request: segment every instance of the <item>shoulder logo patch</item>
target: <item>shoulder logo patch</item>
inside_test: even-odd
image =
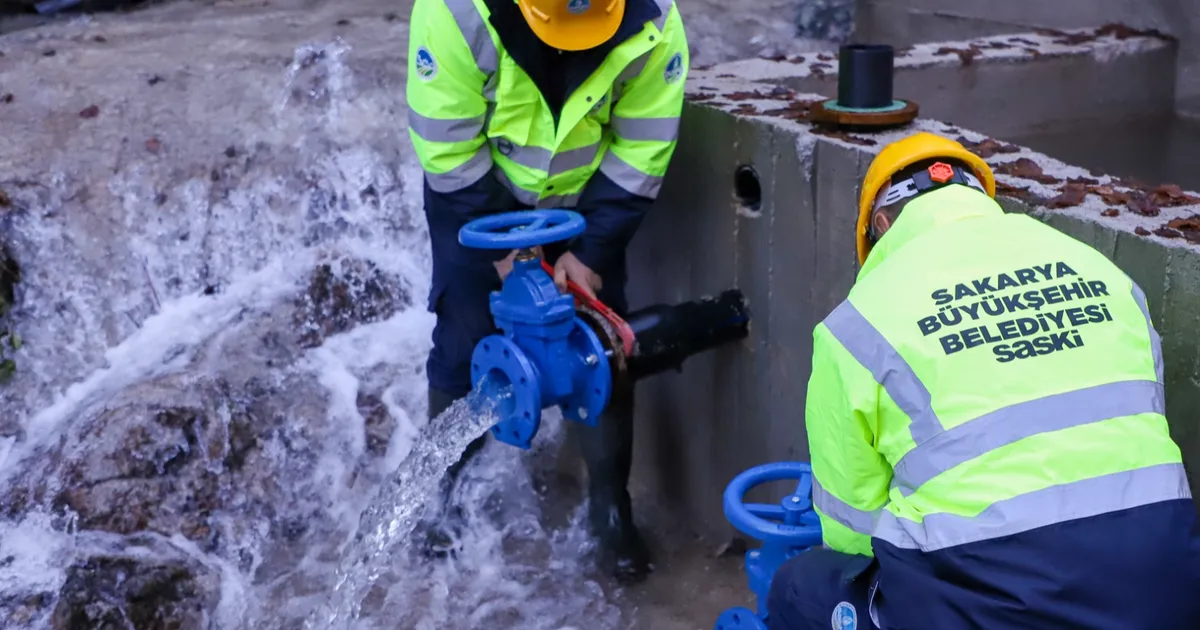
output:
[[[417,75],[423,80],[427,81],[433,79],[437,73],[437,63],[431,52],[426,47],[422,46],[417,49],[415,63]]]
[[[834,609],[831,621],[832,630],[857,630],[857,616],[855,607],[848,602],[842,601]]]
[[[569,0],[567,7],[568,11],[573,14],[579,14],[586,13],[591,7],[590,0]]]
[[[683,75],[683,61],[681,52],[676,52],[669,60],[664,71],[664,81],[669,84],[678,81]]]

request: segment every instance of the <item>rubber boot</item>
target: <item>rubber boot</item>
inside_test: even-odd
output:
[[[471,442],[459,458],[449,467],[440,481],[436,507],[437,518],[425,525],[424,555],[433,558],[443,558],[456,552],[455,541],[459,538],[465,523],[465,515],[460,506],[452,505],[451,494],[457,485],[460,474],[470,460],[479,452],[486,443],[488,434],[485,433]],[[428,417],[431,421],[443,413],[459,399],[454,396],[431,387],[428,391]]]
[[[628,584],[642,581],[652,570],[649,551],[633,521],[631,499],[627,488],[632,464],[633,410],[632,391],[614,391],[612,400],[594,428],[572,422],[588,471],[589,527],[599,543],[601,569],[611,574],[621,583]]]

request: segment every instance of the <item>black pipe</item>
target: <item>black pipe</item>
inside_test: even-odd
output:
[[[839,54],[839,66],[837,100],[837,105],[841,107],[861,109],[872,109],[888,107],[893,103],[894,50],[891,46],[878,44],[850,44],[841,46]]]
[[[742,293],[734,288],[716,296],[674,305],[655,305],[633,312],[625,319],[634,332],[636,342],[633,354],[626,361],[628,377],[635,380],[672,369],[681,369],[684,360],[693,355],[746,337],[748,333],[749,313]]]

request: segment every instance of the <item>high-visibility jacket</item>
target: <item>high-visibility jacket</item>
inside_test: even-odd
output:
[[[878,558],[885,619],[890,606],[904,628],[1149,628],[1147,607],[1162,605],[1145,592],[1135,596],[1123,580],[1161,572],[1188,588],[1196,588],[1195,510],[1177,445],[1171,440],[1165,416],[1161,346],[1140,287],[1098,251],[1028,216],[1006,213],[985,194],[956,184],[912,200],[870,253],[848,297],[815,329],[813,364],[805,417],[815,482],[814,499],[828,548]],[[1111,575],[1113,565],[1128,575]]]
[[[489,0],[417,0],[412,13],[407,90],[410,136],[425,171],[427,184],[440,194],[464,189],[491,173],[523,204],[532,207],[575,208],[597,170],[629,194],[651,199],[656,198],[676,143],[689,59],[687,42],[679,12],[671,0],[631,0],[626,7],[626,19],[617,35],[598,51],[575,54],[584,59],[593,54],[596,68],[580,80],[558,109],[551,107],[530,74],[506,48],[493,22]]]

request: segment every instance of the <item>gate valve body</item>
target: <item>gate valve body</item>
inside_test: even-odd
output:
[[[718,618],[713,630],[767,630],[767,600],[773,576],[782,564],[796,555],[823,543],[819,517],[813,508],[811,496],[813,483],[810,464],[796,462],[781,462],[762,465],[743,472],[733,479],[727,487],[723,499],[724,513],[731,524],[742,533],[763,542],[760,548],[747,551],[744,563],[750,589],[757,597],[757,612],[741,607],[728,608]],[[796,480],[796,490],[776,504],[744,503],[744,496],[758,485],[783,480]]]
[[[459,231],[459,243],[471,248],[516,250],[513,267],[499,290],[490,295],[490,309],[499,333],[483,338],[474,349],[470,368],[474,393],[493,405],[500,421],[490,429],[497,440],[527,449],[540,428],[542,409],[557,405],[567,419],[594,427],[609,402],[615,383],[630,382],[673,368],[678,369],[687,356],[748,335],[748,314],[741,294],[735,290],[710,298],[672,306],[656,305],[630,314],[627,321],[571,283],[567,294],[559,291],[553,280],[551,268],[533,253],[532,248],[568,240],[584,232],[585,222],[580,213],[564,210],[530,210],[491,215],[469,222]]]

